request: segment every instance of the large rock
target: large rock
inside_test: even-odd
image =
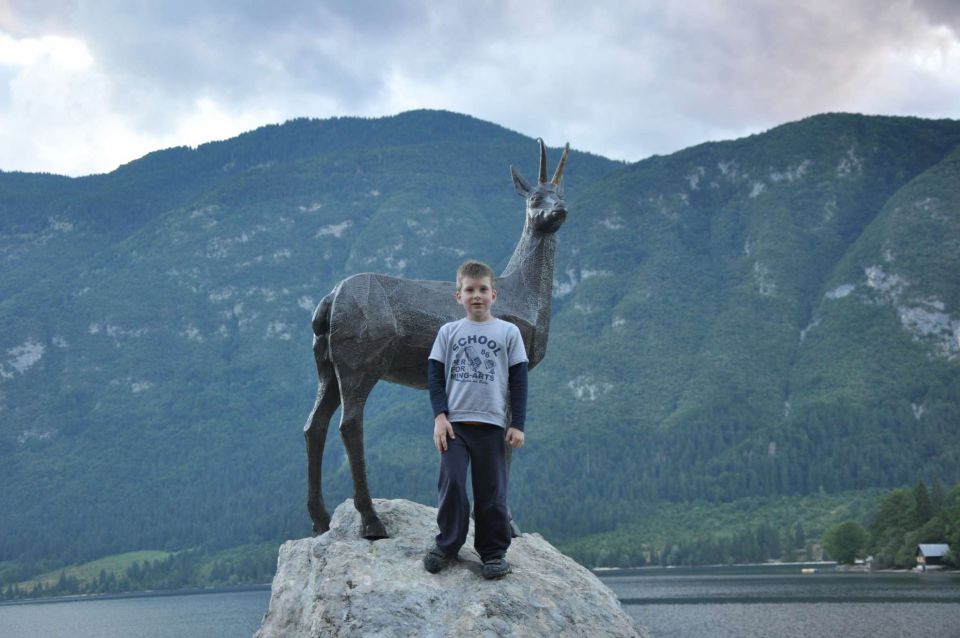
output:
[[[537,534],[525,534],[514,540],[507,556],[514,571],[499,581],[483,580],[479,558],[472,548],[472,531],[457,561],[438,575],[426,573],[421,562],[436,533],[436,509],[403,500],[375,500],[375,504],[391,538],[371,542],[359,537],[360,519],[350,500],[337,507],[328,532],[318,537],[287,541],[280,549],[270,604],[255,638],[339,636],[423,637],[472,636],[647,636],[622,610],[614,594],[592,573],[565,556]]]

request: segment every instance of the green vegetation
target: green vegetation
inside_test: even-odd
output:
[[[894,565],[906,532],[926,526],[899,520],[895,531],[875,533],[868,517],[881,493],[933,476],[950,485],[960,482],[960,356],[955,338],[960,312],[960,154],[960,122],[834,114],[814,117],[736,141],[707,144],[629,165],[574,151],[567,168],[568,219],[559,234],[549,354],[531,375],[527,444],[512,463],[511,506],[523,529],[539,531],[589,565],[755,560],[804,555],[830,526],[853,518]],[[102,557],[145,549],[168,552],[170,582],[212,579],[208,558],[231,547],[270,544],[308,535],[302,429],[316,390],[310,330],[311,309],[344,275],[367,270],[446,280],[467,255],[504,266],[522,227],[522,204],[509,182],[508,164],[536,175],[536,143],[501,127],[451,113],[420,111],[383,119],[298,120],[196,148],[159,151],[106,175],[77,179],[0,172],[0,464],[5,470],[0,499],[0,589]],[[365,426],[369,479],[374,496],[434,503],[436,474],[428,402],[423,392],[380,384],[368,404]],[[351,495],[351,477],[334,427],[325,451],[324,492],[331,509]],[[929,488],[930,511],[954,502]],[[942,532],[960,541],[959,525],[947,516]],[[240,568],[226,563],[213,580],[224,582]],[[190,559],[190,575],[174,566]]]
[[[233,548],[219,552],[209,552],[195,549],[174,553],[148,551],[127,553],[40,575],[29,581],[10,584],[0,590],[0,601],[20,598],[111,593],[146,590],[163,590],[200,587],[232,586],[267,583],[271,580],[276,567],[277,545],[269,543]]]
[[[614,532],[592,535],[559,545],[561,550],[588,567],[686,566],[832,559],[848,565],[872,552],[878,568],[909,568],[915,565],[916,544],[947,542],[953,547],[960,547],[960,485],[945,494],[939,482],[934,481],[931,495],[922,481],[914,489],[899,489],[884,493],[876,490],[796,497],[748,498],[722,504],[705,503],[663,504],[646,512],[641,523],[623,526]],[[34,597],[259,584],[270,581],[276,568],[277,543],[263,543],[213,551],[196,549],[173,553],[152,551],[132,552],[51,571],[0,588],[0,600]],[[948,559],[959,568],[955,552]],[[865,531],[859,520],[872,521]]]
[[[920,480],[913,489],[899,489],[890,493],[882,500],[869,528],[869,550],[873,554],[876,566],[882,568],[911,568],[915,566],[917,545],[923,543],[948,543],[954,553],[949,558],[954,566],[960,567],[957,553],[960,543],[960,485],[955,486],[945,497],[939,481],[934,481],[931,494],[924,482]]]
[[[169,552],[155,551],[146,550],[109,556],[69,568],[51,571],[35,576],[31,580],[19,583],[20,588],[28,587],[32,584],[39,582],[46,588],[50,588],[58,581],[64,579],[73,579],[80,583],[84,583],[95,580],[103,572],[118,575],[125,572],[136,564],[147,564],[160,563],[173,555]]]
[[[660,565],[700,565],[812,560],[821,558],[820,539],[829,527],[849,518],[865,519],[874,510],[882,495],[878,490],[832,494],[817,494],[801,497],[754,497],[716,504],[701,501],[681,504],[661,503],[646,510],[639,516],[629,513],[637,522],[622,525],[615,531],[591,535],[558,545],[560,549],[583,564],[592,567]]]
[[[854,564],[857,558],[864,558],[863,554],[868,538],[866,532],[858,522],[849,520],[830,528],[824,536],[823,545],[828,554],[841,564]]]

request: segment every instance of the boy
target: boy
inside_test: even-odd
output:
[[[490,311],[497,297],[492,269],[482,262],[466,261],[457,271],[457,300],[466,312],[466,318],[441,326],[428,360],[428,381],[435,418],[434,444],[441,457],[438,491],[438,525],[440,529],[434,546],[424,558],[424,567],[431,573],[437,573],[455,559],[466,538],[469,524],[469,503],[466,490],[466,472],[470,464],[475,507],[475,547],[483,563],[482,575],[487,579],[501,578],[511,570],[504,556],[512,540],[507,507],[507,475],[503,429],[506,424],[508,389],[510,398],[511,422],[506,434],[506,443],[513,448],[523,447],[528,360],[519,330],[515,325],[493,317]]]

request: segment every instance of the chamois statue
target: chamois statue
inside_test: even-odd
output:
[[[369,491],[364,460],[363,419],[364,405],[373,387],[381,379],[415,388],[427,388],[427,359],[437,333],[442,324],[462,318],[462,308],[456,303],[454,282],[412,280],[365,272],[345,278],[318,305],[312,318],[313,348],[319,380],[317,398],[304,429],[308,464],[308,488],[307,505],[315,535],[329,530],[330,517],[324,505],[321,488],[321,467],[327,429],[332,415],[342,403],[343,407],[339,429],[350,464],[354,488],[354,504],[362,519],[361,535],[368,539],[387,538],[386,529],[374,510]],[[556,243],[555,234],[567,216],[561,180],[569,149],[567,144],[552,180],[547,180],[546,148],[540,139],[539,180],[534,188],[511,166],[513,185],[526,202],[526,217],[521,237],[507,266],[496,280],[498,295],[492,314],[519,327],[532,369],[545,356],[549,326]]]

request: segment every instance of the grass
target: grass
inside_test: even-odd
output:
[[[46,572],[18,584],[21,587],[31,587],[38,581],[47,586],[53,585],[59,580],[61,573],[65,572],[67,577],[74,577],[83,582],[88,582],[93,580],[103,571],[114,574],[119,577],[135,562],[166,560],[173,553],[156,550],[145,550],[112,555],[82,564],[70,566]]]

